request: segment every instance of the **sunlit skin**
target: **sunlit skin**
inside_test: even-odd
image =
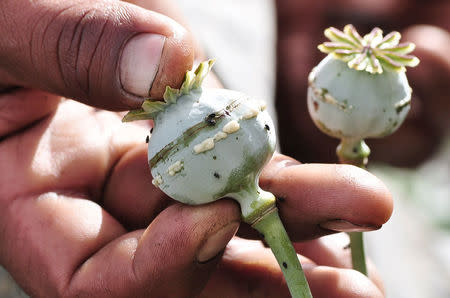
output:
[[[57,90],[70,87],[8,73],[7,68],[0,68],[0,75],[7,83],[0,97],[0,262],[27,293],[34,297],[192,297],[196,295],[203,297],[259,297],[263,294],[269,297],[289,297],[280,269],[270,251],[254,240],[254,235],[243,225],[231,242],[215,257],[206,262],[198,262],[198,253],[204,242],[226,225],[240,222],[238,205],[229,199],[206,205],[193,207],[173,202],[153,186],[147,163],[147,145],[145,141],[150,126],[147,122],[126,124],[121,123],[122,114],[102,110],[35,89],[21,87],[30,85],[49,90]],[[350,166],[315,164],[302,164],[284,155],[276,154],[261,176],[261,186],[283,199],[279,204],[280,214],[293,241],[298,243],[297,248],[314,297],[382,297],[382,283],[372,267],[370,279],[350,269],[348,250],[343,249],[348,240],[335,242],[320,237],[333,232],[318,227],[321,223],[340,218],[356,224],[380,227],[389,219],[393,208],[391,195],[382,182],[366,171]],[[191,67],[194,54],[181,56],[183,69],[167,67],[160,76],[179,85],[183,73]],[[117,98],[76,98],[94,106],[127,109]],[[112,85],[104,84],[97,88],[113,88],[108,92],[115,92]],[[14,2],[23,5],[22,1],[6,1],[9,9]],[[194,46],[187,35],[183,42]],[[145,8],[152,9],[152,2],[148,1]],[[65,90],[70,95],[75,90]],[[44,1],[46,6],[53,1]],[[85,1],[86,5],[95,1]]]

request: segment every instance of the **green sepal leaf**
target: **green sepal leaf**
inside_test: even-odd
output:
[[[189,93],[194,90],[200,90],[203,81],[210,71],[215,61],[212,59],[202,62],[195,71],[187,71],[180,89],[172,88],[169,86],[166,87],[163,97],[164,101],[153,101],[149,99],[144,101],[140,109],[130,111],[122,120],[124,122],[139,120],[154,119],[156,115],[162,111],[171,104],[175,104],[178,98]]]
[[[175,88],[171,88],[170,86],[166,86],[166,89],[164,95],[164,101],[170,104],[176,103],[177,98],[180,96],[180,90]]]
[[[200,88],[204,80],[208,74],[211,70],[215,62],[215,59],[211,59],[209,60],[201,63],[195,71],[195,78],[192,86],[194,90]]]
[[[145,100],[142,105],[142,109],[146,112],[150,114],[155,114],[159,112],[164,110],[164,109],[167,105],[167,103],[161,101],[157,101]]]
[[[137,110],[132,110],[127,113],[122,119],[122,122],[129,122],[139,120],[147,120],[152,119],[152,115],[142,109],[135,109]]]
[[[183,83],[180,89],[180,93],[183,94],[188,94],[192,89],[193,82],[195,77],[195,75],[193,71],[189,71],[185,74],[185,78]]]

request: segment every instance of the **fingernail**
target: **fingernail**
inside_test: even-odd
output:
[[[291,158],[281,155],[276,155],[264,169],[264,178],[268,180],[273,178],[276,177],[281,170],[292,166],[297,166],[301,164],[301,163]]]
[[[149,91],[159,68],[160,62],[165,41],[165,37],[161,35],[155,34],[144,33],[135,36],[128,41],[124,48],[120,63],[120,79],[123,89],[129,93],[139,96],[145,97],[149,96]]]
[[[239,222],[233,222],[224,227],[208,238],[200,249],[197,258],[198,262],[204,263],[210,260],[220,253],[226,246],[227,244],[235,234],[239,226]]]
[[[361,225],[352,223],[348,221],[340,219],[335,219],[337,220],[332,220],[321,223],[318,225],[322,228],[338,232],[361,232],[377,230],[382,227],[380,226],[366,225]]]

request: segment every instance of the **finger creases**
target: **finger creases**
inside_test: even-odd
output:
[[[221,201],[212,204],[196,207],[179,204],[172,205],[163,211],[151,224],[146,230],[139,230],[120,236],[100,250],[81,266],[76,272],[71,281],[69,294],[76,296],[87,292],[92,297],[196,297],[206,283],[220,258],[212,258],[206,262],[199,262],[198,259],[205,246],[215,246],[216,250],[214,254],[220,256],[220,252],[224,250],[227,243],[233,236],[239,225],[239,215],[237,206],[229,201]]]
[[[274,193],[278,200],[280,214],[287,229],[294,241],[298,241],[317,237],[332,232],[321,227],[321,224],[328,226],[324,223],[340,221],[366,228],[371,227],[377,229],[388,220],[392,212],[393,204],[391,195],[384,184],[377,177],[362,169],[347,165],[323,164],[301,164],[292,159],[281,156],[276,156],[267,167],[260,179],[261,187]]]
[[[177,297],[194,297],[199,293],[206,283],[220,258],[217,258],[238,229],[240,217],[238,206],[233,202],[226,199],[210,204],[198,206],[188,206],[181,204],[176,204],[164,210],[151,224],[141,238],[135,254],[133,265],[136,279],[144,284],[151,282],[154,286],[152,295],[156,296]],[[178,286],[173,286],[174,280]]]
[[[182,26],[164,15],[121,1],[103,1],[39,1],[31,5],[26,1],[6,1],[1,9],[10,17],[0,19],[0,27],[5,28],[0,43],[0,56],[5,57],[0,66],[0,81],[12,81],[16,84],[47,91],[80,101],[89,105],[110,110],[127,110],[139,107],[145,98],[151,97],[157,99],[162,98],[165,86],[178,87],[182,82],[185,72],[191,68],[193,63],[193,43],[189,34]]]
[[[0,256],[0,261],[30,295],[40,297],[141,297],[194,297],[201,291],[220,258],[221,253],[238,228],[240,216],[238,206],[233,202],[225,200],[210,204],[196,207],[176,204],[163,210],[146,230],[137,230],[129,233],[110,215],[95,203],[86,199],[57,193],[47,193],[35,198],[25,198],[16,200],[10,206],[4,232],[0,237],[1,242],[8,244],[3,247]]]

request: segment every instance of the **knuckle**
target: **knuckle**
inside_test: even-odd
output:
[[[103,33],[107,22],[101,16],[101,12],[96,8],[89,7],[87,8],[77,9],[69,22],[63,22],[56,45],[57,63],[61,76],[66,86],[73,90],[77,90],[81,93],[76,96],[88,97],[90,93],[90,83],[89,79],[90,75],[91,67],[94,63],[97,50],[100,46]]]
[[[34,27],[30,53],[34,65],[38,65],[38,69],[52,69],[54,73],[50,75],[54,82],[55,89],[64,95],[74,96],[80,98],[92,98],[93,86],[97,86],[105,74],[111,76],[115,70],[116,58],[120,50],[121,42],[126,36],[128,15],[120,5],[100,3],[78,4],[57,8],[45,11]],[[70,90],[71,94],[65,94],[65,90]],[[41,65],[49,62],[53,65]],[[41,57],[45,52],[46,57]]]

